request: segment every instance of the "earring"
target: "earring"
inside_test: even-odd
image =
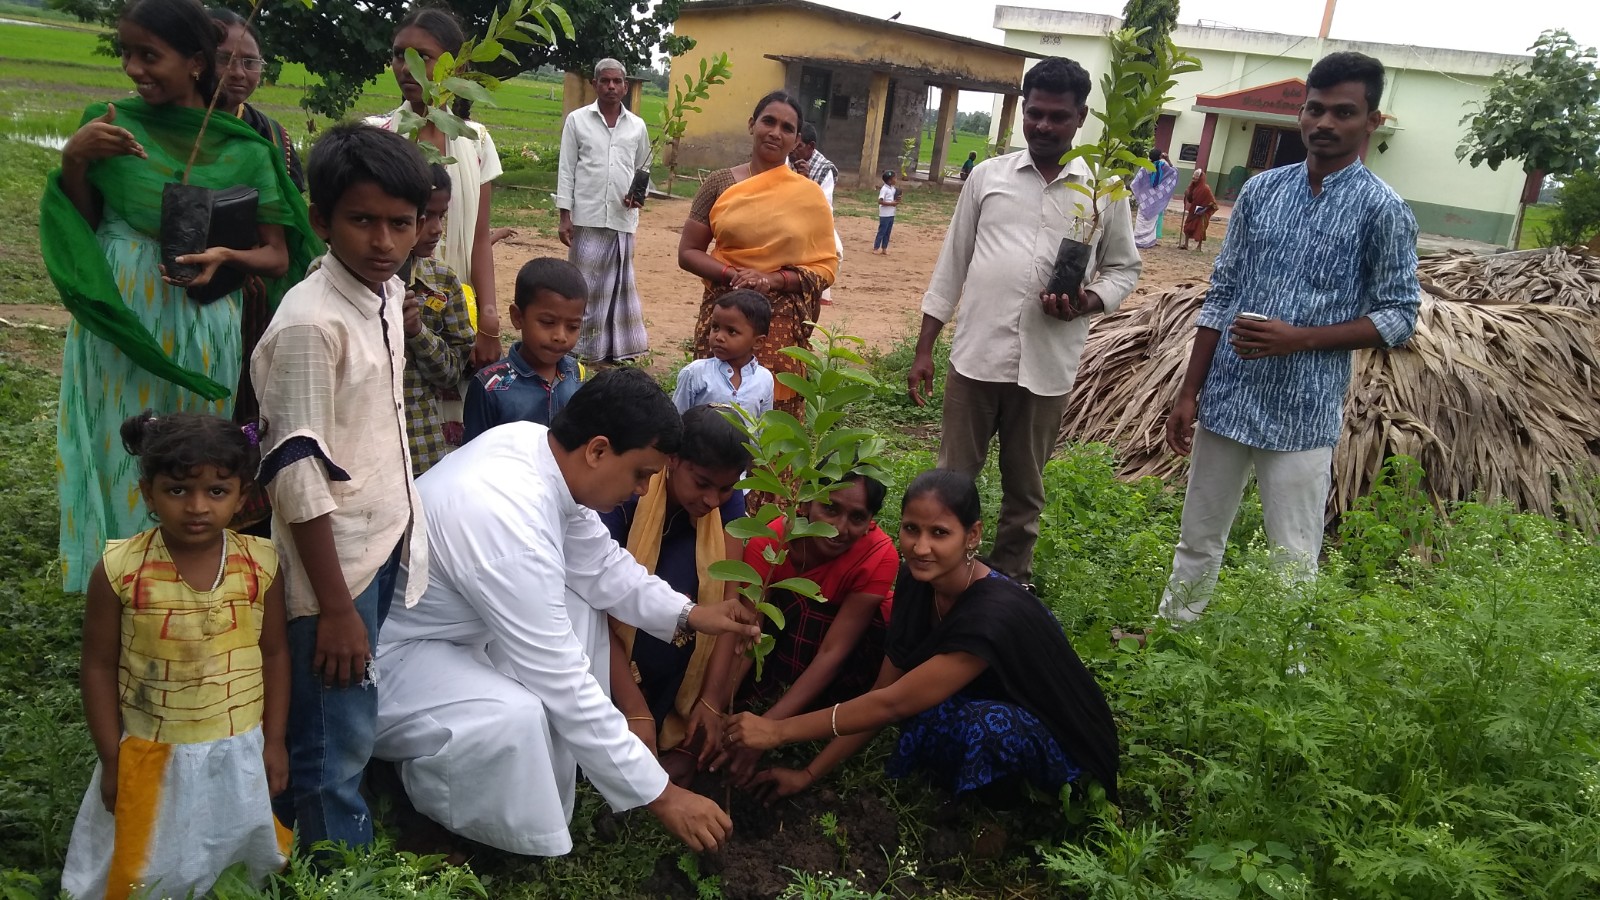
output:
[[[152,510],[147,512],[148,518],[153,522],[159,523],[160,520],[159,517],[155,511]]]
[[[968,546],[966,553],[966,558],[970,564],[975,559],[977,552],[977,548],[974,546]]]
[[[191,73],[192,80],[197,82],[201,74],[197,71]]]

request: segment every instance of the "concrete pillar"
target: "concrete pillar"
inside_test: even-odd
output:
[[[1206,113],[1199,145],[1198,155],[1195,163],[1196,167],[1210,171],[1209,163],[1219,117],[1218,113]]]
[[[595,101],[595,97],[592,82],[581,73],[574,71],[567,71],[564,76],[563,83],[563,108],[562,115],[563,119],[572,112]]]
[[[948,85],[940,88],[941,94],[941,101],[936,123],[929,175],[929,180],[934,183],[942,183],[944,179],[944,170],[952,137],[959,92],[957,88]]]
[[[886,107],[889,76],[887,72],[872,72],[866,111],[865,133],[858,173],[860,186],[866,187],[876,184],[879,178],[878,161]]]
[[[1017,107],[1019,98],[1016,94],[1006,94],[1003,100],[997,132],[997,141],[1000,145],[1000,153],[1002,154],[1010,152],[1015,124]]]

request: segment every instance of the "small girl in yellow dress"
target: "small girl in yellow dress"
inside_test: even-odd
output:
[[[181,413],[156,416],[147,411],[122,423],[124,448],[139,459],[140,490],[157,526],[125,540],[111,540],[88,582],[80,685],[88,724],[100,760],[76,818],[63,875],[63,889],[76,899],[202,896],[225,868],[242,863],[257,882],[284,865],[291,835],[271,815],[270,797],[284,788],[289,774],[285,741],[289,680],[285,608],[272,543],[226,530],[259,463],[259,426],[236,424],[215,416]]]

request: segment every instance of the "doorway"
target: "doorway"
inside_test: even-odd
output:
[[[831,88],[831,71],[805,65],[801,70],[799,86],[800,102],[805,112],[805,123],[814,126],[818,134],[819,145],[826,140],[826,128],[829,115],[828,105],[832,97]]]
[[[1247,163],[1249,169],[1255,171],[1291,165],[1301,162],[1306,158],[1306,150],[1298,130],[1258,124],[1253,132]]]

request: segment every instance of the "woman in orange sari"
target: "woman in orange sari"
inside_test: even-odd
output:
[[[818,184],[788,167],[787,158],[798,141],[804,115],[797,100],[780,89],[761,98],[748,124],[753,144],[750,161],[709,175],[696,195],[681,235],[678,258],[681,268],[704,279],[706,285],[696,329],[695,357],[708,358],[711,311],[717,298],[730,290],[747,287],[764,293],[772,304],[771,328],[757,360],[774,373],[804,374],[801,363],[777,351],[786,346],[807,346],[821,307],[821,293],[832,284],[838,267],[831,209]],[[775,407],[799,416],[804,399],[782,384],[775,385]]]
[[[1211,217],[1219,207],[1202,168],[1195,168],[1184,196],[1184,221],[1178,249],[1188,249],[1189,241],[1193,239],[1197,252],[1201,249],[1206,238],[1207,226]]]

